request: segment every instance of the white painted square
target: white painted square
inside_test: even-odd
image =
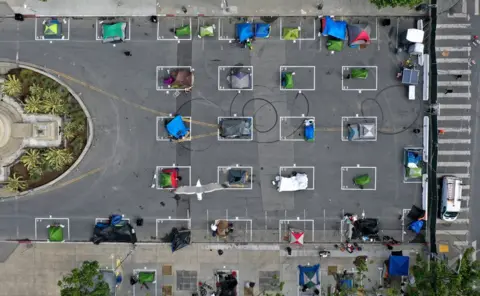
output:
[[[183,18],[178,18],[174,17],[170,18],[160,17],[159,16],[157,24],[157,40],[162,41],[176,41],[179,43],[182,41],[188,41],[192,40],[192,33],[193,29],[192,26],[192,19],[190,18],[186,19],[182,17]],[[161,31],[165,25],[164,21],[168,20],[167,26],[167,30],[174,29],[184,26],[188,24],[190,27],[190,33],[189,37],[176,37],[175,32],[171,32],[167,33]]]
[[[377,176],[377,167],[363,167],[359,165],[355,166],[341,166],[341,190],[356,190],[361,191],[372,190],[376,190]],[[368,173],[369,173],[370,177],[374,183],[367,185],[367,188],[361,189],[353,184],[353,177]],[[351,174],[352,178],[345,177]],[[371,177],[373,172],[373,178]]]
[[[56,18],[60,21],[62,25],[62,37],[60,38],[53,38],[45,37],[43,32],[43,28],[44,22],[45,21],[52,18],[44,17],[36,17],[35,20],[35,40],[38,41],[66,41],[70,40],[70,18]]]
[[[178,229],[179,229],[186,226],[183,225],[186,225],[188,229],[191,229],[191,218],[186,218],[182,219],[172,218],[170,216],[167,218],[160,218],[156,219],[156,227],[155,236],[157,239],[161,238],[161,234],[159,232],[159,226],[169,224],[171,224],[173,229],[174,226]]]
[[[224,217],[215,219],[214,220],[215,225],[218,221],[223,220],[233,224],[235,231],[234,230],[234,235],[238,235],[239,232],[242,232],[244,235],[244,240],[252,241],[253,239],[253,220],[251,219],[246,218],[242,217],[227,217],[223,218]],[[212,232],[211,227],[211,222],[207,222],[207,227],[209,235]],[[218,242],[219,241],[220,241],[218,234],[216,237]]]
[[[178,168],[179,170],[179,176],[183,177],[181,182],[179,183],[183,184],[181,185],[188,184],[187,186],[192,186],[192,183],[191,166],[176,166],[175,164],[171,166],[157,166],[155,170],[154,179],[154,183],[151,188],[155,188],[158,190],[166,190],[168,191],[173,189],[171,188],[161,188],[158,184],[158,178],[160,173],[162,169],[171,169]],[[188,176],[188,180],[184,180],[186,176]],[[185,171],[187,171],[187,174],[185,174]]]
[[[147,283],[148,284],[150,289],[147,290],[146,288],[140,289],[140,284],[137,284],[133,285],[133,296],[135,296],[141,292],[142,296],[143,296],[145,292],[145,295],[153,296],[157,296],[157,291],[158,273],[156,269],[150,269],[146,267],[143,269],[133,269],[133,275],[137,277],[140,272],[153,272],[155,275],[155,279],[153,283]],[[152,294],[152,289],[151,285],[153,284],[153,292]]]
[[[110,219],[111,218],[105,217],[99,217],[95,218],[95,224],[100,223],[108,223]],[[127,221],[125,222],[130,223],[130,218],[125,218],[123,214],[122,216],[122,220],[120,221]]]
[[[165,127],[165,121],[174,118],[174,116],[159,116],[157,117],[156,118],[156,140],[159,141],[163,141],[182,142],[191,141],[192,137],[192,123],[191,125],[192,118],[189,116],[182,116],[182,119],[189,130],[190,131],[187,137],[182,138],[184,139],[177,140],[171,139],[168,137],[168,133]]]
[[[238,165],[228,166],[218,166],[217,169],[217,183],[220,184],[226,184],[228,187],[224,189],[226,190],[252,190],[253,188],[253,167],[251,166],[241,166],[237,164]],[[229,185],[228,180],[226,180],[228,172],[228,171],[232,169],[237,169],[244,170],[248,171],[248,180],[244,187],[237,186],[233,185]]]
[[[363,91],[377,91],[378,85],[378,67],[376,66],[342,66],[341,85],[343,91],[357,91],[361,93]],[[357,68],[361,68],[361,69],[365,68],[370,69],[374,72],[375,77],[375,81],[374,86],[368,87],[369,88],[357,87],[351,88],[345,85],[345,80],[354,81],[361,80],[363,79],[356,79],[352,78],[348,79],[345,79],[345,77],[348,73],[345,72],[348,71],[352,69],[356,69]],[[365,81],[370,80],[368,77]],[[359,83],[361,82],[357,83],[353,82],[356,84],[361,84]],[[370,77],[370,72],[369,75]]]
[[[183,69],[187,70],[187,68],[190,72],[194,72],[194,69],[190,66],[157,66],[156,69],[156,90],[159,91],[166,91],[168,95],[169,91],[183,91],[187,92],[191,90],[191,88],[189,89],[185,89],[173,88],[169,87],[171,86],[163,85],[163,77],[160,77],[160,72],[164,72],[165,70],[168,74],[171,70],[179,69]],[[192,88],[194,84],[194,75],[192,78]]]
[[[253,91],[254,80],[253,73],[253,66],[218,66],[218,81],[217,85],[219,91],[235,91],[239,92],[244,91]],[[250,88],[244,89],[234,89],[229,87],[227,78],[229,75],[228,71],[232,70],[235,69],[239,69],[250,73]]]
[[[120,18],[109,20],[108,19],[104,17],[105,18],[96,18],[95,29],[95,37],[97,41],[102,41],[103,39],[101,27],[101,24],[106,23],[126,22],[127,23],[124,42],[125,41],[130,41],[131,39],[131,18],[125,18],[127,19]]]
[[[349,141],[348,138],[347,124],[366,123],[374,123],[375,125],[375,135],[374,139],[368,139],[351,141],[354,142],[366,142],[377,141],[378,137],[378,118],[375,116],[360,116],[356,115],[358,116],[342,116],[341,129],[341,140],[344,141]]]
[[[223,41],[235,41],[236,39],[236,23],[230,23],[228,18],[224,17],[220,17],[218,20],[218,40]],[[231,26],[228,29],[227,26]]]
[[[303,173],[303,172],[307,174],[309,185],[306,190],[315,190],[315,167],[313,166],[298,166],[295,164],[292,166],[280,166],[279,169],[279,175],[285,177],[285,174],[289,171],[297,171],[297,173]],[[308,170],[306,171],[303,170]]]
[[[63,227],[64,231],[64,241],[69,241],[70,239],[70,223],[69,218],[57,218],[50,216],[46,218],[35,218],[35,229],[34,238],[37,242],[39,240],[43,240],[49,242],[48,238],[48,234],[47,225],[52,225],[55,223],[65,226]]]
[[[315,117],[311,116],[280,116],[279,137],[280,141],[291,141],[306,142],[304,134],[304,121],[311,119],[315,122]],[[290,123],[294,125],[294,129],[293,133],[291,130],[283,126],[287,126]],[[297,136],[299,132],[302,136]],[[298,124],[294,124],[294,122],[297,123]]]
[[[281,91],[295,91],[299,92],[304,91],[315,91],[316,81],[316,77],[315,66],[300,66],[294,65],[290,66],[280,65],[279,78],[280,84],[279,86]],[[282,87],[282,72],[293,72],[294,85],[303,84],[309,84],[302,87],[296,87],[293,89],[287,89]],[[306,70],[310,72],[313,71],[313,75],[308,75],[311,73],[302,73]],[[310,76],[311,81],[306,82],[308,81],[303,77]],[[297,80],[297,82],[294,81]]]
[[[316,40],[317,34],[316,22],[315,18],[310,18],[312,19],[306,20],[310,23],[302,23],[305,21],[301,18],[299,18],[299,23],[295,25],[291,25],[285,24],[285,20],[281,17],[279,18],[280,24],[280,40],[285,40],[283,37],[283,28],[291,28],[298,27],[300,32],[299,33],[299,38],[295,40],[293,40],[294,44],[297,40],[300,41],[308,41],[308,40],[312,41]],[[305,29],[308,26],[313,26],[313,32],[314,33],[309,36],[304,36],[304,34],[308,34],[309,33],[304,33]]]
[[[286,243],[284,239],[285,235],[286,235],[290,236],[289,229],[293,229],[301,231],[304,231],[304,242],[308,242],[309,241],[313,242],[315,241],[314,237],[315,229],[314,224],[314,220],[312,219],[300,219],[300,217],[297,217],[297,219],[280,219],[279,222],[279,243]],[[294,226],[290,225],[295,224],[302,223],[303,221],[304,227]],[[309,224],[311,227],[310,231],[306,229],[305,224]],[[311,232],[311,236],[310,240],[306,235]]]
[[[217,117],[218,128],[217,131],[217,140],[220,141],[252,141],[253,139],[253,117],[243,116],[231,116],[225,117],[219,116],[221,117]],[[221,137],[220,132],[220,124],[223,119],[250,119],[252,124],[251,127],[251,133],[250,138],[231,138],[233,139],[225,138]]]

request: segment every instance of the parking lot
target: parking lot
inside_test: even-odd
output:
[[[131,120],[135,116],[142,117],[134,124],[137,132],[128,137],[137,144],[134,161],[125,156],[129,169],[147,171],[132,179],[130,172],[115,171],[108,179],[109,184],[124,183],[110,186],[86,197],[93,206],[83,215],[85,205],[78,201],[63,203],[54,210],[42,205],[48,194],[0,205],[0,219],[14,219],[17,228],[0,226],[0,238],[26,237],[44,239],[45,219],[68,219],[68,240],[89,240],[96,219],[119,211],[133,222],[139,217],[145,218],[143,226],[137,228],[137,235],[141,241],[157,240],[174,227],[192,228],[195,241],[212,241],[210,225],[214,220],[225,219],[235,224],[234,241],[280,241],[287,228],[301,228],[307,232],[306,241],[337,241],[341,239],[340,222],[344,213],[364,213],[368,218],[379,218],[383,233],[401,237],[402,225],[398,217],[413,204],[421,205],[421,183],[404,183],[403,148],[409,146],[422,146],[422,138],[412,133],[413,128],[422,128],[421,84],[417,89],[417,99],[409,102],[406,88],[395,78],[403,57],[394,53],[397,36],[397,20],[392,18],[390,26],[381,27],[377,18],[346,21],[369,23],[372,43],[363,49],[345,47],[340,53],[327,50],[325,37],[318,36],[320,21],[314,18],[282,18],[272,21],[269,39],[255,39],[252,50],[240,47],[235,41],[235,24],[243,21],[236,18],[160,18],[157,24],[143,18],[121,19],[126,23],[125,43],[102,43],[101,22],[116,20],[78,19],[60,20],[62,32],[55,38],[44,38],[44,19],[28,19],[24,22],[4,21],[0,36],[3,47],[0,52],[5,57],[42,65],[72,75],[142,106],[163,113],[143,118],[141,111],[122,116]],[[183,182],[193,186],[199,178],[203,184],[222,182],[228,169],[234,167],[247,168],[253,180],[246,188],[236,188],[205,194],[202,201],[197,201],[194,195],[171,198],[175,195],[154,185],[157,169],[179,167]],[[218,128],[220,118],[249,117],[253,122],[253,135],[237,140],[220,139]],[[288,176],[294,172],[306,172],[309,181],[307,190],[295,192],[278,192],[271,182],[277,175]],[[346,137],[348,118],[375,122],[375,137],[367,141],[349,141]],[[177,142],[168,140],[162,119],[183,115],[191,132],[188,139]],[[165,83],[165,76],[176,69],[187,69],[195,75],[191,88],[171,89]],[[315,121],[315,141],[305,141],[297,128],[307,118]],[[248,83],[236,88],[227,78],[232,69],[239,69],[246,75]],[[373,181],[363,189],[354,186],[352,179],[360,174],[368,174]],[[368,69],[366,79],[345,78],[353,68]],[[300,28],[298,39],[286,40],[283,32],[285,28]],[[293,89],[282,86],[282,73],[293,73]],[[200,26],[215,25],[214,36],[200,37]],[[114,194],[116,199],[114,204],[99,196]],[[177,36],[176,30],[186,26],[190,29]],[[132,57],[123,56],[124,50],[131,51]],[[78,67],[90,68],[79,73]],[[414,20],[400,20],[413,25]],[[256,23],[262,19],[248,19]]]

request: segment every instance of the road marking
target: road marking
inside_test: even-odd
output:
[[[440,144],[471,144],[471,139],[439,139],[438,142]]]
[[[463,179],[468,179],[470,178],[470,174],[466,173],[465,174],[459,173],[437,173],[437,177],[450,176],[452,176]]]
[[[455,132],[459,133],[466,132],[470,133],[471,131],[470,127],[465,128],[463,127],[458,128],[454,127],[440,127],[438,128],[439,130],[441,129],[445,131],[446,132]]]
[[[480,11],[479,6],[479,0],[475,0],[475,9],[474,13],[475,15],[479,15],[479,9]]]
[[[100,167],[95,169],[94,169],[87,172],[77,177],[67,181],[59,183],[45,190],[38,192],[41,193],[45,193],[50,192],[54,190],[59,189],[74,183],[78,182],[87,177],[95,174],[103,170],[106,167]]]
[[[469,35],[436,35],[436,40],[470,40],[472,37]]]
[[[451,156],[458,155],[456,156],[465,155],[471,155],[471,151],[467,150],[439,150],[438,153],[438,155],[444,155]]]
[[[460,208],[460,212],[468,212],[469,210],[469,208]]]
[[[470,46],[467,47],[435,47],[436,52],[437,51],[441,51],[441,52],[445,51],[450,52],[464,52],[472,50]]]
[[[470,104],[439,104],[441,110],[444,109],[471,109],[472,105]]]
[[[470,190],[470,185],[462,185],[462,190]]]
[[[437,63],[469,63],[469,59],[467,58],[437,58]]]
[[[469,201],[470,200],[470,196],[462,196],[462,200],[467,201]]]
[[[471,74],[471,70],[439,70],[437,71],[438,75],[469,75]]]
[[[437,120],[444,121],[469,121],[471,120],[471,116],[439,116],[438,115]]]
[[[453,244],[454,246],[461,247],[465,247],[469,246],[469,242],[467,241],[454,241]]]
[[[461,24],[437,24],[436,28],[439,29],[449,29],[466,28],[470,28],[471,26],[471,24],[469,23],[465,23]]]
[[[437,97],[440,98],[466,98],[470,99],[471,98],[471,94],[469,93],[437,93]]]
[[[437,229],[436,234],[443,234],[455,236],[456,235],[464,235],[468,234],[468,230],[438,230]],[[447,222],[447,223],[460,224],[462,224],[457,222],[459,219],[456,220],[451,222]],[[468,222],[465,223],[468,224]]]
[[[438,81],[437,84],[439,86],[462,86],[466,87],[471,86],[471,82],[469,81]]]
[[[437,162],[437,166],[440,167],[470,167],[470,162]]]

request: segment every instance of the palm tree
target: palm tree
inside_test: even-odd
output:
[[[72,140],[77,135],[79,125],[80,127],[82,126],[73,121],[69,121],[71,122],[66,123],[63,129],[63,132],[65,139],[70,140]]]
[[[22,176],[19,176],[14,173],[13,175],[9,177],[7,183],[6,187],[9,191],[16,192],[22,191],[26,189],[27,189],[28,185],[26,181],[24,180],[23,180]]]
[[[20,158],[20,162],[28,169],[26,170],[31,170],[35,168],[40,167],[43,163],[43,159],[42,154],[41,154],[39,149],[28,149],[24,155]]]
[[[45,112],[50,114],[61,115],[65,114],[66,110],[66,103],[64,99],[62,98],[60,94],[55,91],[48,89],[44,91],[44,110]]]
[[[8,75],[6,80],[4,82],[2,88],[2,92],[6,95],[12,97],[18,97],[22,92],[22,84],[20,80],[13,75]]]
[[[34,167],[36,168],[29,169],[28,172],[30,181],[34,181],[35,182],[39,180],[40,180],[44,173],[44,170],[40,167]]]
[[[44,106],[43,101],[39,95],[31,95],[26,99],[24,107],[25,112],[29,114],[38,113],[42,113],[44,110]]]
[[[74,158],[72,154],[69,150],[65,149],[61,149],[49,148],[43,155],[47,165],[53,169],[53,170],[58,171],[62,170],[64,167],[72,163],[74,159]]]
[[[37,84],[32,84],[29,88],[29,92],[31,96],[43,96],[44,90],[44,89]]]

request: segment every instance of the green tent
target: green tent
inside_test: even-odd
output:
[[[356,68],[351,70],[351,78],[358,79],[366,79],[368,76],[368,70],[365,68]]]
[[[172,179],[170,174],[166,173],[161,173],[160,175],[159,182],[159,186],[163,188],[173,187],[172,186]]]
[[[180,27],[175,30],[175,36],[178,37],[190,36],[191,31],[190,29],[190,25],[185,25]]]
[[[125,31],[127,24],[128,23],[122,22],[117,22],[119,23],[107,24],[102,24],[102,32],[103,42],[125,41]]]
[[[328,40],[327,43],[327,49],[330,51],[334,51],[338,52],[343,50],[344,46],[344,42],[341,40]]]
[[[283,28],[282,33],[283,39],[286,40],[296,40],[298,39],[300,34],[300,30],[297,28]]]
[[[293,76],[293,72],[286,72],[282,73],[282,87],[285,89],[293,89],[294,87]]]
[[[149,283],[154,283],[155,281],[155,272],[151,271],[143,271],[138,273],[138,280],[140,284]]]
[[[422,168],[407,168],[407,172],[408,178],[421,178],[422,176]]]
[[[199,36],[202,37],[213,37],[214,35],[214,26],[212,25],[208,25],[210,26],[201,26],[200,28],[200,32]]]
[[[57,23],[46,23],[44,27],[44,35],[50,36],[53,35],[58,35],[59,33],[59,24]]]
[[[363,189],[363,186],[368,185],[371,181],[371,179],[368,174],[362,174],[364,175],[359,175],[354,178],[353,180],[354,184],[359,186],[359,187]]]
[[[48,240],[52,242],[63,242],[64,240],[63,231],[63,227],[59,226],[49,226],[48,229]]]

